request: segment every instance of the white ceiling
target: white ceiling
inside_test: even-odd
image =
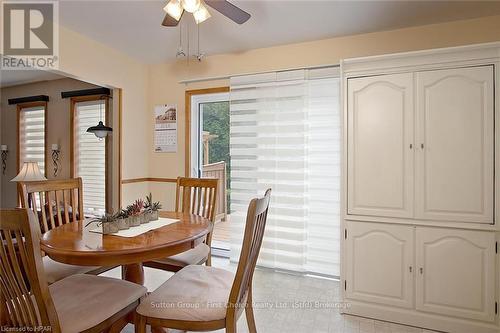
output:
[[[500,14],[500,1],[339,1],[325,0],[321,1],[265,0],[233,0],[232,2],[251,14],[252,19],[240,26],[226,18],[214,10],[210,10],[212,17],[201,25],[201,51],[207,54],[213,54],[242,51],[257,48],[376,31],[484,16]],[[161,26],[164,15],[162,8],[167,1],[90,1],[66,0],[60,2],[60,18],[61,24],[121,51],[143,62],[156,63],[174,59],[179,40],[179,28],[169,28]],[[186,24],[190,25],[191,54],[196,53],[195,25],[191,15],[185,15],[182,21],[186,33]],[[184,39],[184,49],[188,48]]]
[[[53,73],[39,70],[2,70],[0,74],[0,87],[5,87],[35,82],[53,80],[57,79],[64,78],[63,76]]]

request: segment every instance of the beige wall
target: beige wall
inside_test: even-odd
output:
[[[149,66],[149,99],[148,114],[150,115],[154,106],[158,104],[174,103],[178,105],[179,144],[177,153],[154,153],[151,147],[148,148],[150,165],[149,172],[150,177],[164,177],[173,178],[184,174],[185,125],[184,102],[184,92],[187,90],[228,85],[228,80],[208,81],[185,85],[177,83],[182,80],[215,77],[321,65],[338,64],[341,59],[408,51],[455,46],[496,41],[500,41],[500,15],[477,19],[460,21],[343,37],[252,50],[240,53],[206,56],[201,63],[192,62],[188,65],[183,61]],[[170,203],[173,199],[173,195],[166,196],[167,185],[155,184],[150,186],[154,196]],[[152,117],[149,117],[149,128],[153,127]]]
[[[59,34],[60,40],[59,71],[62,75],[109,88],[122,88],[122,129],[123,133],[122,146],[122,179],[147,177],[149,172],[149,165],[148,150],[151,145],[151,137],[146,133],[149,129],[147,91],[148,83],[147,66],[120,52],[105,45],[64,27],[60,25]],[[148,192],[148,184],[141,186],[124,186],[122,190],[123,202],[127,203],[124,198],[133,198]]]
[[[61,152],[60,156],[61,168],[57,179],[70,178],[70,99],[61,99],[61,92],[65,91],[95,88],[95,85],[68,78],[55,80],[38,82],[34,83],[2,88],[0,92],[1,99],[0,110],[2,120],[1,135],[1,144],[8,144],[9,151],[6,171],[5,175],[1,175],[2,181],[2,192],[1,207],[12,207],[16,206],[16,184],[10,181],[17,173],[17,163],[18,159],[17,144],[17,105],[8,105],[8,99],[15,98],[39,95],[49,95],[49,100],[47,110],[47,136],[46,140],[49,152],[52,144],[59,144]],[[46,174],[48,179],[53,179],[53,165],[51,159],[46,161]]]
[[[123,97],[122,122],[123,139],[122,144],[123,150],[122,163],[124,179],[131,178],[146,177],[149,171],[149,163],[146,153],[151,144],[151,136],[147,134],[150,129],[147,105],[147,66],[109,47],[63,27],[60,28],[60,70],[77,78],[100,85],[117,88],[122,88]]]
[[[118,51],[64,27],[60,27],[60,71],[67,75],[102,86],[122,89],[122,179],[147,177],[149,172],[148,150],[151,145],[151,136],[147,134],[150,129],[147,97],[148,78],[147,73],[147,66]],[[131,199],[142,195],[148,190],[148,186],[134,186],[124,185],[122,189],[122,203],[129,203]]]

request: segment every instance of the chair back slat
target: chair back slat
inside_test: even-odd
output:
[[[9,324],[15,327],[25,327],[52,326],[52,331],[60,332],[59,324],[54,305],[49,293],[48,286],[43,270],[40,246],[40,229],[33,212],[28,209],[0,210],[0,218],[2,222],[0,226],[0,285],[1,297],[0,310],[8,313]]]
[[[51,192],[47,191],[43,193],[45,193],[45,202],[44,207],[46,207],[47,206],[49,211],[50,229],[44,230],[42,228],[42,232],[45,232],[51,229],[56,227],[55,222],[53,209],[53,205],[51,204],[50,195]],[[26,205],[22,205],[22,207],[27,207]]]
[[[215,217],[216,197],[218,183],[217,179],[201,178],[190,178],[180,177],[177,179],[176,200],[175,208],[177,212],[184,212],[205,217],[206,218],[213,222]]]
[[[34,212],[37,212],[38,210],[36,197],[34,195],[31,199],[32,203],[32,208]],[[35,214],[35,220],[36,220],[38,224],[40,224],[39,215],[37,214]],[[41,209],[42,211],[43,206],[44,205],[40,205]],[[41,194],[40,197],[41,199]]]
[[[42,224],[41,226],[42,230],[50,230],[49,226],[47,222],[47,216],[46,211],[45,209],[41,209]],[[39,201],[40,207],[44,207],[45,206],[45,202],[46,192],[42,192],[39,196]]]
[[[205,216],[202,211],[202,206],[205,206],[203,201],[202,200],[201,196],[204,189],[205,188],[196,187],[198,188],[195,188],[197,192],[197,211],[196,215]]]
[[[215,222],[215,215],[216,207],[218,180],[209,178],[194,178],[178,177],[177,180],[176,197],[175,208],[176,212],[184,212],[204,217],[213,222]],[[212,233],[208,233],[206,239],[206,244],[211,247]]]
[[[22,235],[16,231],[13,239],[11,232],[5,233],[2,238],[5,247],[0,250],[3,259],[6,264],[2,266],[3,270],[2,275],[9,284],[11,291],[11,299],[14,303],[15,307],[11,307],[17,311],[16,317],[19,321],[28,325],[35,325],[39,324],[35,309],[32,302],[27,296],[29,293],[24,274],[21,271],[21,265],[27,268],[27,264],[21,255],[21,251],[16,251],[14,244],[17,244],[17,240],[22,239]],[[17,249],[23,249],[23,246],[18,246]]]
[[[64,224],[62,221],[60,203],[60,199],[61,201],[60,195],[60,191],[56,190],[55,193],[55,202],[57,217],[57,226]],[[70,221],[65,221],[68,222]]]
[[[230,293],[228,311],[237,311],[244,308],[239,305],[245,304],[252,281],[253,276],[260,250],[264,234],[267,218],[271,192],[269,188],[265,193],[265,197],[252,199],[248,208],[244,235],[241,252],[234,282]],[[229,317],[235,317],[233,312]]]
[[[67,199],[67,194],[68,190],[63,190],[62,193],[63,197],[64,213],[65,217],[65,221],[71,222],[69,215],[69,205]]]
[[[80,207],[80,205],[78,203],[77,195],[77,191],[75,190],[70,190],[71,198],[71,206],[74,207]],[[76,214],[72,214],[73,223],[77,221],[77,217]],[[82,205],[81,207],[83,207]]]
[[[21,206],[24,208],[30,208],[35,214],[35,219],[39,224],[43,233],[63,224],[74,222],[84,217],[83,208],[83,199],[82,182],[81,178],[76,178],[72,179],[24,182],[20,182],[21,194]]]

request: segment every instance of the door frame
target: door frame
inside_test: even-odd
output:
[[[221,87],[202,89],[192,90],[185,90],[185,115],[186,119],[185,124],[185,176],[190,178],[191,174],[191,165],[192,151],[191,147],[192,135],[193,135],[192,131],[193,125],[196,125],[192,118],[192,103],[193,99],[200,95],[204,95],[226,93],[230,93],[230,88],[227,86]]]

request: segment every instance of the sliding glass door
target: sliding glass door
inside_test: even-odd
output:
[[[230,237],[230,206],[231,202],[230,193],[230,174],[231,166],[229,136],[230,118],[228,93],[217,93],[196,95],[191,98],[191,177],[214,178],[219,179],[216,213],[216,222],[212,242],[215,254],[228,256]]]

